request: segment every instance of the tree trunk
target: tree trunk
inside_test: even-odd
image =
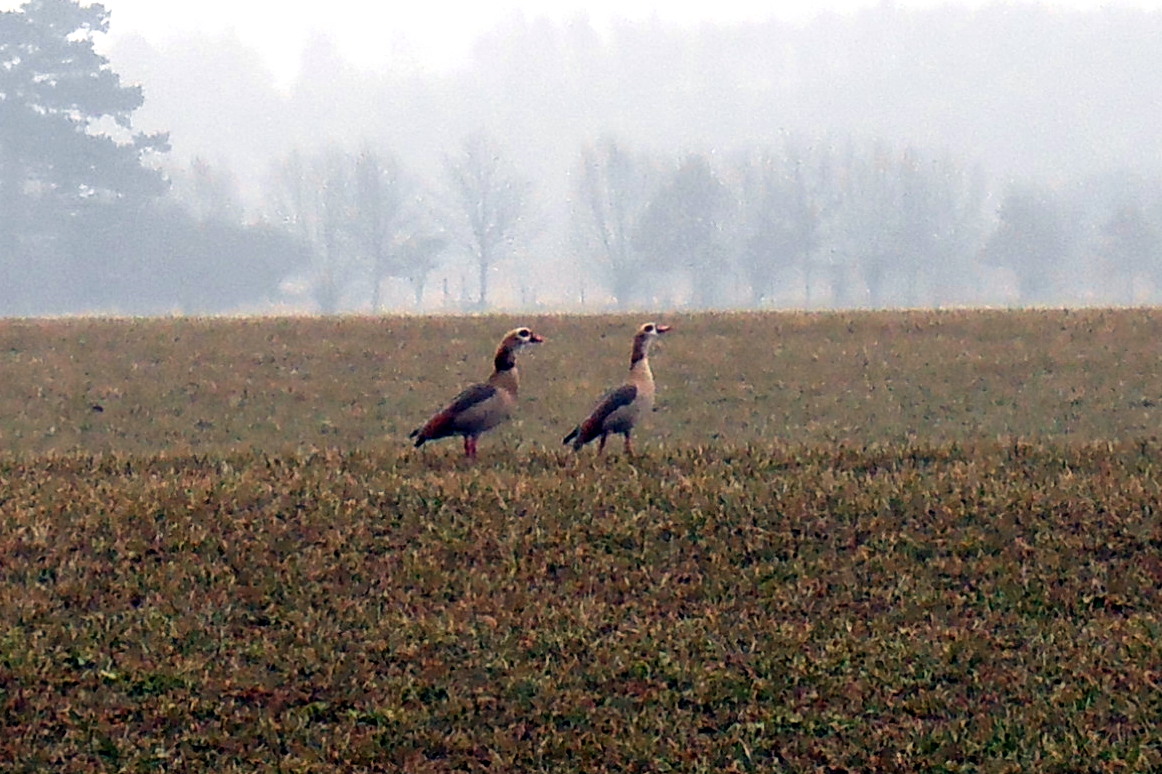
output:
[[[416,309],[418,310],[422,309],[422,305],[425,286],[425,275],[421,273],[417,276],[412,278],[412,282],[415,299]],[[445,291],[445,295],[447,295],[446,290]]]
[[[479,272],[479,292],[478,305],[481,310],[487,309],[488,297],[488,276],[491,260],[486,251],[482,250],[478,258]]]
[[[381,303],[381,283],[383,275],[383,266],[385,262],[381,251],[377,251],[373,264],[371,281],[372,287],[371,302],[371,314],[379,314]]]

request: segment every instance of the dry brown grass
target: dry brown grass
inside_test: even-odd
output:
[[[6,322],[1,325],[0,444],[12,451],[218,451],[226,449],[403,448],[405,434],[466,383],[486,376],[496,339],[513,324],[531,324],[551,340],[522,360],[523,403],[517,421],[482,442],[482,454],[489,448],[552,448],[603,391],[624,377],[632,331],[644,317],[597,317],[188,321],[92,321]],[[653,357],[660,393],[657,414],[642,442],[675,447],[718,443],[856,443],[1014,438],[1087,442],[1154,435],[1162,392],[1156,373],[1162,316],[1152,310],[1090,311],[723,315],[666,318],[676,326]]]
[[[1159,323],[1151,312],[680,317],[654,363],[663,396],[636,458],[576,459],[557,448],[559,436],[624,369],[634,318],[528,320],[552,340],[526,361],[522,420],[482,442],[480,463],[466,466],[455,443],[415,453],[402,436],[443,398],[486,371],[493,341],[513,320],[7,323],[0,330],[5,454],[0,457],[0,769],[15,771],[1142,771],[1162,770],[1162,533],[1152,365]]]

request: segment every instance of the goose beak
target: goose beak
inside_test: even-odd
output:
[[[544,337],[534,333],[530,335],[529,342],[534,344],[541,343],[545,341]]]
[[[656,331],[660,334],[665,333],[671,330],[672,326],[666,325],[660,325],[660,324],[656,326]]]

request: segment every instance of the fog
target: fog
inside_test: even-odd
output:
[[[124,83],[142,85],[143,102],[131,117],[135,131],[169,133],[170,151],[155,157],[170,184],[163,198],[198,222],[277,232],[295,243],[284,253],[236,240],[247,255],[214,254],[212,265],[183,269],[183,293],[164,291],[165,275],[115,299],[59,293],[40,304],[32,280],[0,312],[442,313],[480,310],[603,311],[615,309],[798,308],[1151,304],[1162,292],[1162,13],[1124,10],[1068,12],[1027,4],[903,11],[887,4],[851,16],[822,15],[809,22],[686,26],[624,21],[599,30],[583,17],[564,23],[513,16],[476,41],[467,66],[435,72],[402,55],[380,70],[360,69],[322,35],[307,42],[297,79],[280,86],[259,55],[231,36],[189,36],[159,49],[141,38],[118,36],[98,46]],[[236,261],[248,265],[263,250],[262,272],[235,294],[189,292],[208,273],[221,283]]]

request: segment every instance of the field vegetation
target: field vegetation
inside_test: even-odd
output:
[[[558,440],[627,367],[630,335],[644,317],[6,322],[0,325],[0,443],[0,769],[12,771],[818,771],[1141,772],[1162,770],[1162,530],[1157,423],[1162,387],[1155,367],[1162,316],[1151,311],[682,315],[653,358],[659,408],[641,434],[636,458],[567,454]],[[487,374],[495,339],[519,321],[550,339],[522,360],[521,418],[482,440],[477,464],[466,464],[455,441],[412,450],[403,436],[464,384]]]

